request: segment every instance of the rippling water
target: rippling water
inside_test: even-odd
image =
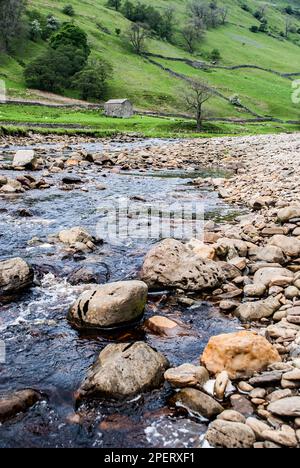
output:
[[[141,197],[146,201],[154,204],[162,200],[172,203],[177,201],[196,200],[204,202],[206,218],[219,219],[232,214],[234,210],[226,205],[213,192],[201,191],[188,184],[192,177],[207,176],[207,173],[162,172],[115,174],[92,167],[79,174],[84,180],[84,190],[63,191],[57,186],[48,190],[33,190],[20,195],[0,198],[0,259],[21,255],[35,266],[37,284],[16,302],[0,307],[0,339],[5,340],[7,351],[7,363],[0,366],[0,392],[32,387],[44,393],[45,399],[25,414],[20,415],[1,426],[0,447],[188,447],[199,446],[200,437],[205,428],[203,422],[167,407],[171,390],[167,387],[125,402],[92,401],[76,409],[73,395],[96,356],[108,343],[144,340],[167,356],[172,364],[177,365],[187,361],[197,363],[200,355],[210,336],[237,328],[238,323],[221,315],[210,304],[200,301],[192,307],[171,306],[169,301],[160,301],[161,297],[151,296],[146,311],[146,318],[156,313],[179,319],[189,326],[190,332],[184,337],[168,339],[145,333],[142,324],[127,330],[94,334],[83,334],[73,329],[66,320],[67,311],[82,290],[83,286],[71,286],[66,279],[71,272],[83,266],[92,267],[104,281],[124,280],[136,277],[144,257],[154,240],[128,239],[117,245],[108,242],[97,246],[96,251],[85,256],[74,256],[67,254],[62,245],[52,242],[51,236],[64,228],[81,225],[95,235],[97,223],[102,221],[97,207],[105,201],[110,207],[120,195]],[[19,210],[25,208],[32,212],[32,218],[19,217]],[[65,173],[51,176],[58,183]],[[98,190],[95,184],[105,184],[106,190]],[[38,242],[27,244],[31,238],[39,238]],[[17,173],[7,171],[11,177]]]

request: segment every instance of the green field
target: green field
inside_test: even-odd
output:
[[[72,3],[76,13],[74,21],[87,32],[93,57],[103,57],[113,65],[114,75],[109,87],[108,98],[126,97],[132,100],[136,109],[176,113],[186,113],[184,106],[184,94],[186,83],[151,63],[145,58],[133,54],[128,47],[124,38],[125,33],[130,23],[119,13],[106,7],[107,0],[29,0],[29,9],[36,9],[45,14],[51,13],[63,21],[70,19],[61,13],[62,7],[67,3]],[[207,61],[209,53],[216,47],[220,50],[222,57],[221,66],[249,64],[272,69],[281,73],[298,72],[300,77],[300,34],[290,34],[289,40],[278,38],[285,25],[285,17],[281,9],[288,1],[270,2],[267,11],[267,18],[274,37],[262,33],[254,34],[249,29],[253,24],[260,24],[252,15],[241,8],[242,3],[247,3],[253,11],[261,6],[262,1],[225,0],[219,3],[228,5],[230,9],[226,25],[209,31],[193,56],[186,52],[182,46],[180,31],[186,20],[186,7],[189,0],[151,0],[151,5],[155,6],[163,12],[166,7],[173,6],[176,10],[177,27],[174,37],[174,44],[154,39],[148,40],[148,51],[168,57],[186,58]],[[252,69],[231,70],[213,69],[206,71],[201,71],[183,63],[159,59],[153,59],[157,62],[188,77],[201,79],[224,94],[228,98],[237,94],[241,102],[262,117],[269,116],[285,120],[300,120],[300,106],[291,103],[291,80],[270,73]],[[10,96],[31,99],[36,97],[34,91],[26,90],[23,78],[23,66],[38,55],[46,46],[45,42],[34,43],[27,41],[14,57],[0,56],[0,78],[5,80]],[[250,115],[221,98],[214,97],[207,106],[207,116],[221,118],[250,118]],[[19,114],[20,120],[29,121],[28,109],[23,109]],[[121,28],[121,36],[116,35],[116,28]],[[294,19],[295,25],[299,30],[300,22]],[[73,93],[67,92],[70,97],[79,97]],[[6,116],[8,110],[2,109],[2,115]]]
[[[137,115],[129,119],[120,119],[106,118],[99,110],[86,110],[32,106],[11,105],[0,105],[0,120],[7,123],[4,127],[10,132],[31,130],[48,133],[73,133],[92,134],[98,136],[112,136],[120,133],[125,134],[132,133],[147,137],[178,138],[202,136],[241,135],[300,131],[300,125],[288,125],[269,122],[240,124],[236,123],[210,122],[205,123],[201,134],[195,132],[195,124],[193,120],[176,118],[162,118]],[[40,128],[29,125],[39,122]],[[51,124],[56,126],[51,128]]]

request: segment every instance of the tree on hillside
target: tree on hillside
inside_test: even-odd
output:
[[[108,79],[111,78],[113,69],[111,65],[104,60],[93,60],[82,70],[75,75],[73,79],[73,87],[79,90],[81,94],[81,98],[85,100],[92,99],[96,99],[101,100],[104,98],[107,91]]]
[[[5,52],[10,52],[12,47],[13,42],[20,36],[23,26],[22,17],[25,10],[26,2],[25,0],[0,0],[0,49],[2,48]]]
[[[287,15],[285,22],[285,37],[288,38],[292,28],[292,21],[290,17],[288,16]]]
[[[221,22],[224,26],[226,23],[229,12],[229,10],[228,6],[225,6],[219,9],[219,13],[221,18]]]
[[[186,108],[194,114],[197,124],[197,131],[200,132],[202,128],[204,110],[203,107],[206,102],[214,95],[210,89],[207,84],[197,81],[193,81],[190,85],[189,89],[185,96],[185,102]]]
[[[32,62],[28,64],[24,72],[25,79],[28,87],[55,92],[70,87],[73,76],[85,67],[90,51],[87,41],[87,36],[83,30],[76,26],[70,23],[65,23],[59,31],[51,36],[48,47],[44,53]]]
[[[170,42],[172,41],[174,32],[175,20],[175,10],[174,8],[170,6],[164,12],[164,13],[161,18],[161,23],[159,27],[159,33],[160,37],[165,39]]]
[[[87,59],[90,53],[90,49],[88,45],[87,36],[83,30],[77,26],[71,23],[64,23],[58,32],[52,35],[49,43],[51,48],[56,49],[62,46],[66,46],[66,45],[74,47],[76,49],[80,49],[85,55]]]
[[[188,11],[189,15],[193,18],[197,18],[197,19],[202,21],[203,25],[204,24],[208,13],[207,5],[202,2],[198,0],[193,0],[192,2],[188,4]]]
[[[145,25],[137,23],[133,23],[135,24],[132,24],[127,34],[129,42],[134,52],[140,55],[144,52],[145,52],[146,46],[146,40],[149,36],[149,31]]]
[[[220,24],[225,24],[228,13],[228,7],[219,7],[217,0],[211,0],[210,2],[202,0],[192,0],[187,7],[188,14],[192,23],[197,23],[203,25],[204,29],[213,28],[217,28]]]
[[[86,58],[82,50],[76,49],[70,45],[63,45],[55,49],[49,48],[39,57],[32,62],[25,68],[24,75],[27,86],[31,88],[35,88],[52,92],[58,92],[65,88],[70,87],[72,77],[81,70],[82,70],[86,63]]]
[[[108,0],[107,5],[109,8],[113,8],[117,11],[121,10],[120,9],[122,4],[122,0]]]
[[[204,36],[204,30],[201,30],[201,27],[197,28],[192,24],[188,24],[182,29],[181,33],[184,43],[186,49],[187,49],[189,53],[193,54],[195,51],[196,46],[198,41]]]

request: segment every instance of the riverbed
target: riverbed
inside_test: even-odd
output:
[[[73,329],[66,319],[68,310],[83,289],[83,284],[71,285],[69,279],[75,271],[86,267],[94,271],[100,283],[137,278],[146,252],[160,239],[126,237],[117,242],[99,240],[95,251],[87,254],[72,254],[53,241],[52,236],[66,228],[81,226],[97,237],[102,218],[101,207],[104,203],[110,211],[121,196],[136,202],[156,205],[163,201],[168,204],[190,202],[202,203],[206,220],[221,222],[236,215],[240,208],[224,203],[213,190],[196,188],[191,181],[212,176],[228,176],[217,168],[168,170],[153,169],[115,172],[110,168],[98,169],[92,165],[81,169],[75,168],[47,175],[51,183],[50,189],[40,190],[36,189],[9,196],[0,196],[0,260],[20,256],[33,265],[35,272],[35,286],[15,302],[0,306],[0,339],[6,343],[6,363],[0,365],[0,392],[9,392],[24,388],[35,388],[45,397],[25,414],[21,414],[1,425],[0,447],[199,447],[208,424],[200,418],[169,406],[168,400],[172,393],[168,386],[125,402],[90,401],[76,408],[74,394],[98,354],[109,343],[144,340],[166,356],[174,366],[187,362],[198,363],[200,355],[211,336],[241,328],[239,322],[220,313],[213,303],[199,299],[191,306],[176,304],[169,292],[161,291],[150,295],[145,316],[162,315],[182,321],[186,326],[186,336],[178,338],[162,338],[146,331],[142,322],[125,329],[85,334]],[[171,145],[177,142],[139,140],[134,143],[118,142],[80,143],[80,147],[91,152],[101,152],[109,146],[110,151],[132,151],[150,146]],[[70,191],[62,187],[61,180],[65,174],[80,176],[81,182]],[[17,143],[2,149],[2,160],[9,164],[15,150],[23,148]],[[60,150],[60,154],[70,154],[78,149],[78,144]],[[15,177],[25,173],[5,169],[0,174]],[[58,148],[52,143],[43,146],[40,142],[39,147],[50,153]],[[43,176],[43,172],[34,171],[34,177]],[[35,149],[38,145],[32,144],[25,147]]]

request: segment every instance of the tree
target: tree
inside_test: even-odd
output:
[[[221,22],[224,26],[226,23],[226,21],[229,13],[229,9],[228,6],[225,6],[219,9],[219,13],[221,18]]]
[[[36,40],[40,38],[46,40],[55,32],[60,28],[60,23],[57,18],[50,14],[47,17],[45,16],[37,10],[30,10],[26,12],[29,23],[29,36],[31,40]],[[41,30],[38,33],[38,24]]]
[[[202,2],[198,0],[193,0],[192,2],[188,4],[188,12],[190,16],[192,19],[197,18],[197,19],[202,21],[203,24],[205,24],[208,16],[208,6]]]
[[[187,49],[192,55],[195,51],[197,41],[199,38],[199,29],[198,31],[190,24],[191,25],[186,25],[181,32],[181,34],[183,38],[186,49]]]
[[[58,32],[52,35],[49,43],[51,48],[56,49],[62,46],[70,45],[76,49],[80,49],[85,55],[87,60],[90,53],[90,49],[88,45],[86,33],[82,29],[75,25],[71,23],[64,23]]]
[[[84,53],[81,49],[77,49],[68,43],[67,45],[62,45],[56,49],[50,47],[39,57],[32,62],[28,64],[24,71],[24,75],[26,83],[29,88],[36,88],[42,90],[53,92],[58,92],[70,86],[72,77],[81,70],[82,70],[86,63],[86,58]]]
[[[55,32],[60,28],[60,24],[59,20],[55,17],[53,15],[49,14],[47,17],[47,20],[46,29],[48,33],[48,35],[50,35],[54,32]]]
[[[119,11],[121,7],[122,1],[123,0],[108,0],[107,5],[108,7],[113,8],[117,11]]]
[[[55,50],[49,49],[48,51],[38,58],[36,59],[27,66],[24,71],[24,75],[26,84],[29,88],[36,88],[42,90],[53,92],[59,91],[62,84],[61,81],[61,77],[58,76],[56,67],[57,63],[57,54]]]
[[[0,0],[0,50],[2,46],[2,49],[6,52],[10,52],[14,41],[20,37],[22,31],[23,25],[22,19],[26,4],[25,0]]]
[[[292,26],[292,22],[291,18],[287,16],[285,22],[285,37],[288,38],[291,31]]]
[[[73,86],[79,90],[81,94],[81,98],[85,100],[92,99],[98,99],[100,100],[104,98],[107,91],[107,85],[108,80],[112,75],[112,68],[110,64],[104,60],[93,60],[81,71],[77,73],[74,77],[72,82]]]
[[[193,81],[190,85],[188,92],[185,96],[185,101],[187,109],[194,113],[197,124],[197,131],[200,132],[202,128],[203,116],[203,107],[206,102],[211,98],[213,94],[211,90],[207,84],[197,81]]]
[[[134,52],[140,55],[142,55],[146,48],[146,40],[149,36],[149,32],[146,26],[142,24],[137,23],[133,23],[128,32],[128,39]]]
[[[159,25],[159,29],[158,32],[160,37],[165,39],[170,42],[172,41],[173,36],[174,32],[175,16],[175,9],[172,7],[168,7],[164,12],[164,13],[161,17],[161,21]]]
[[[40,22],[36,19],[29,24],[29,36],[31,40],[36,42],[37,41],[40,39],[41,39],[43,32]]]

